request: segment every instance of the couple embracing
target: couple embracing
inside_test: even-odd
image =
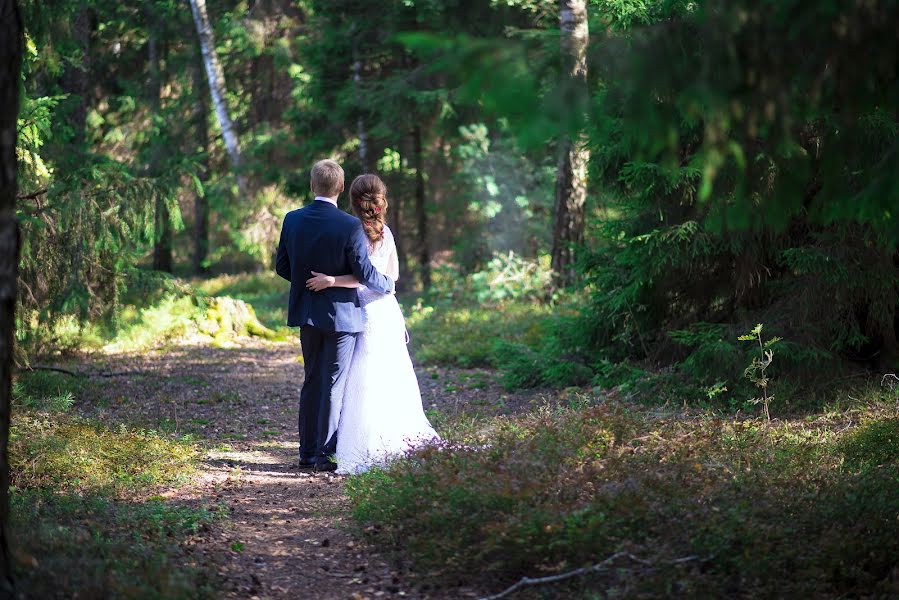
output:
[[[291,283],[288,310],[288,326],[300,327],[305,376],[300,396],[299,425],[299,467],[345,474],[362,472],[414,446],[438,439],[424,413],[417,379],[407,350],[405,322],[394,293],[399,273],[396,244],[386,221],[387,187],[375,174],[359,175],[351,184],[349,194],[355,218],[338,208],[337,199],[344,190],[344,171],[334,160],[321,160],[311,170],[311,188],[316,200],[311,205],[289,212],[284,219],[276,260],[276,272]]]

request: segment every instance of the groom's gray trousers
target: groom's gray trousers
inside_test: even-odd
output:
[[[301,341],[305,375],[300,397],[299,424],[300,456],[303,460],[332,455],[336,452],[337,432],[348,374],[355,346],[357,333],[331,332],[307,325],[301,327]]]

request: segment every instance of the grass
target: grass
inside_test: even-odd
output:
[[[410,350],[417,361],[424,364],[458,366],[463,368],[489,366],[494,366],[494,342],[499,339],[522,344],[537,344],[545,332],[545,317],[552,313],[552,308],[544,304],[520,302],[497,306],[474,306],[444,303],[433,305],[422,304],[420,300],[405,310],[407,327],[411,336]]]
[[[399,553],[427,578],[439,582],[467,582],[497,591],[524,575],[541,576],[596,563],[618,552],[629,552],[647,563],[621,561],[608,571],[559,587],[547,597],[869,597],[887,597],[899,593],[895,557],[899,555],[899,417],[895,394],[873,389],[854,408],[767,424],[757,419],[724,418],[711,412],[676,413],[607,404],[569,408],[545,408],[528,414],[450,428],[451,441],[444,448],[422,450],[386,468],[349,479],[347,486],[357,522],[375,541]],[[460,440],[480,450],[460,448]]]
[[[30,598],[77,598],[88,600],[112,598],[172,600],[218,598],[211,570],[197,558],[178,545],[178,541],[202,531],[214,520],[223,516],[222,507],[193,508],[155,500],[137,503],[119,502],[103,496],[64,493],[48,490],[18,490],[11,492],[11,507],[17,587]]]
[[[11,507],[16,575],[20,589],[33,598],[216,598],[208,566],[188,553],[181,543],[224,514],[217,506],[193,507],[166,501],[156,494],[162,488],[186,482],[195,469],[200,452],[195,444],[165,434],[123,426],[113,427],[72,414],[69,410],[88,384],[75,378],[43,370],[18,374],[14,387],[14,418],[10,433]]]

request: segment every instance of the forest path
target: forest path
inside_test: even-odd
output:
[[[375,548],[352,534],[347,525],[349,502],[342,489],[345,478],[331,474],[314,474],[297,468],[297,407],[302,375],[298,344],[246,341],[233,348],[218,348],[207,345],[180,345],[142,353],[93,356],[78,368],[119,376],[93,379],[78,408],[82,413],[109,423],[127,423],[195,438],[207,449],[199,474],[188,484],[160,492],[171,501],[212,508],[227,507],[229,517],[187,541],[188,551],[201,563],[217,565],[219,587],[227,598],[270,599],[302,598],[308,600],[396,598],[439,599],[477,597],[477,592],[467,589],[436,589],[410,584],[408,574],[398,570]],[[492,373],[478,370],[422,369],[419,374],[425,406],[452,412],[468,405],[483,406],[485,397],[497,398],[503,411],[509,409]]]

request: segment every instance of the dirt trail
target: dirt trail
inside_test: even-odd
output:
[[[225,598],[322,600],[326,599],[397,598],[439,599],[477,597],[476,591],[462,588],[438,590],[412,584],[408,575],[390,564],[378,550],[352,534],[347,526],[348,501],[343,492],[344,478],[329,474],[313,474],[296,468],[297,437],[296,428],[298,394],[302,373],[297,344],[248,342],[231,349],[183,345],[139,354],[95,356],[79,367],[97,373],[131,373],[95,380],[79,406],[81,412],[111,423],[127,423],[193,435],[209,449],[197,478],[189,484],[162,493],[173,500],[211,507],[225,505],[231,517],[189,541],[189,551],[202,561],[216,564]],[[419,373],[425,406],[452,411],[469,402],[471,396],[500,398],[502,394],[489,373],[482,371],[450,372],[433,369]]]

